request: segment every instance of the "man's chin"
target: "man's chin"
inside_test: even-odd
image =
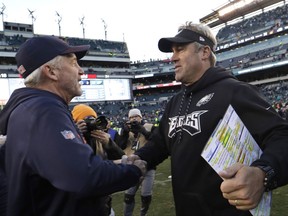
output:
[[[177,82],[181,82],[181,80],[179,76],[175,75],[175,81]]]
[[[83,91],[81,90],[79,91],[75,94],[75,97],[78,97],[82,95],[83,93]]]

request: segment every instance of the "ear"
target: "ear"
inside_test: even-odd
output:
[[[202,58],[203,60],[208,59],[209,59],[209,58],[211,54],[211,50],[209,46],[204,46],[203,49],[203,54]]]
[[[42,66],[42,73],[48,78],[55,81],[58,80],[57,72],[54,68],[49,65],[46,64]]]

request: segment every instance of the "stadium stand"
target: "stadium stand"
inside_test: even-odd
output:
[[[217,64],[231,70],[238,79],[257,85],[262,90],[263,94],[279,112],[286,112],[288,80],[288,6],[285,1],[273,0],[261,0],[253,1],[237,10],[220,16],[220,12],[243,0],[233,0],[215,10],[199,20],[213,28],[220,28],[217,33],[218,43],[216,54],[218,60]],[[97,78],[105,79],[110,78],[114,79],[129,78],[132,83],[133,99],[129,101],[97,101],[90,104],[97,112],[110,117],[115,126],[119,127],[126,117],[127,111],[132,107],[139,107],[148,122],[157,123],[170,97],[180,90],[181,84],[174,81],[174,65],[169,59],[152,60],[145,62],[131,62],[126,42],[66,37],[65,40],[74,45],[86,43],[91,44],[91,49],[80,63],[86,74],[95,74]],[[0,78],[14,78],[19,76],[16,70],[14,56],[19,46],[27,39],[34,36],[33,25],[17,23],[3,22],[4,29],[0,34]]]

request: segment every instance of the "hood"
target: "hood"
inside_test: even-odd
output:
[[[50,94],[48,95],[54,94],[50,92],[33,88],[23,87],[25,88],[21,88],[14,90],[14,91],[11,95],[7,103],[4,108],[0,113],[0,135],[6,135],[7,130],[7,126],[9,118],[14,109],[19,105],[25,101],[32,98],[38,97],[41,95],[43,98],[43,94]]]
[[[221,80],[229,78],[236,79],[238,79],[230,72],[232,71],[227,71],[226,69],[219,67],[212,67],[208,69],[199,80],[192,85],[191,86],[183,87],[186,88],[186,95],[190,95],[190,93],[193,93],[201,90]]]

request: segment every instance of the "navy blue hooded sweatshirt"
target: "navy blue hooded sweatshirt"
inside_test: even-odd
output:
[[[73,121],[67,105],[62,98],[50,92],[31,88],[22,88],[14,91],[5,107],[0,114],[0,134],[7,134],[7,139],[5,145],[5,167],[6,171],[8,188],[7,211],[7,216],[33,216],[50,216],[99,215],[97,201],[99,196],[105,195],[124,190],[136,184],[141,176],[141,172],[139,168],[133,165],[116,165],[111,161],[103,160],[99,157],[94,155],[93,151],[90,146],[84,143]]]
[[[264,152],[259,160],[252,163],[255,164],[269,165],[275,169],[279,186],[283,185],[288,183],[288,127],[287,122],[283,120],[271,106],[260,94],[255,87],[246,83],[239,81],[229,72],[222,68],[212,67],[205,72],[205,73],[197,82],[190,86],[183,86],[183,91],[177,94],[168,102],[163,116],[160,121],[159,128],[155,130],[152,136],[152,141],[147,144],[136,152],[141,158],[147,161],[149,166],[155,166],[170,156],[172,177],[173,192],[177,216],[230,216],[251,215],[249,211],[241,211],[229,204],[227,200],[223,198],[220,188],[222,180],[219,176],[201,156],[203,149],[216,126],[225,113],[230,103]]]

